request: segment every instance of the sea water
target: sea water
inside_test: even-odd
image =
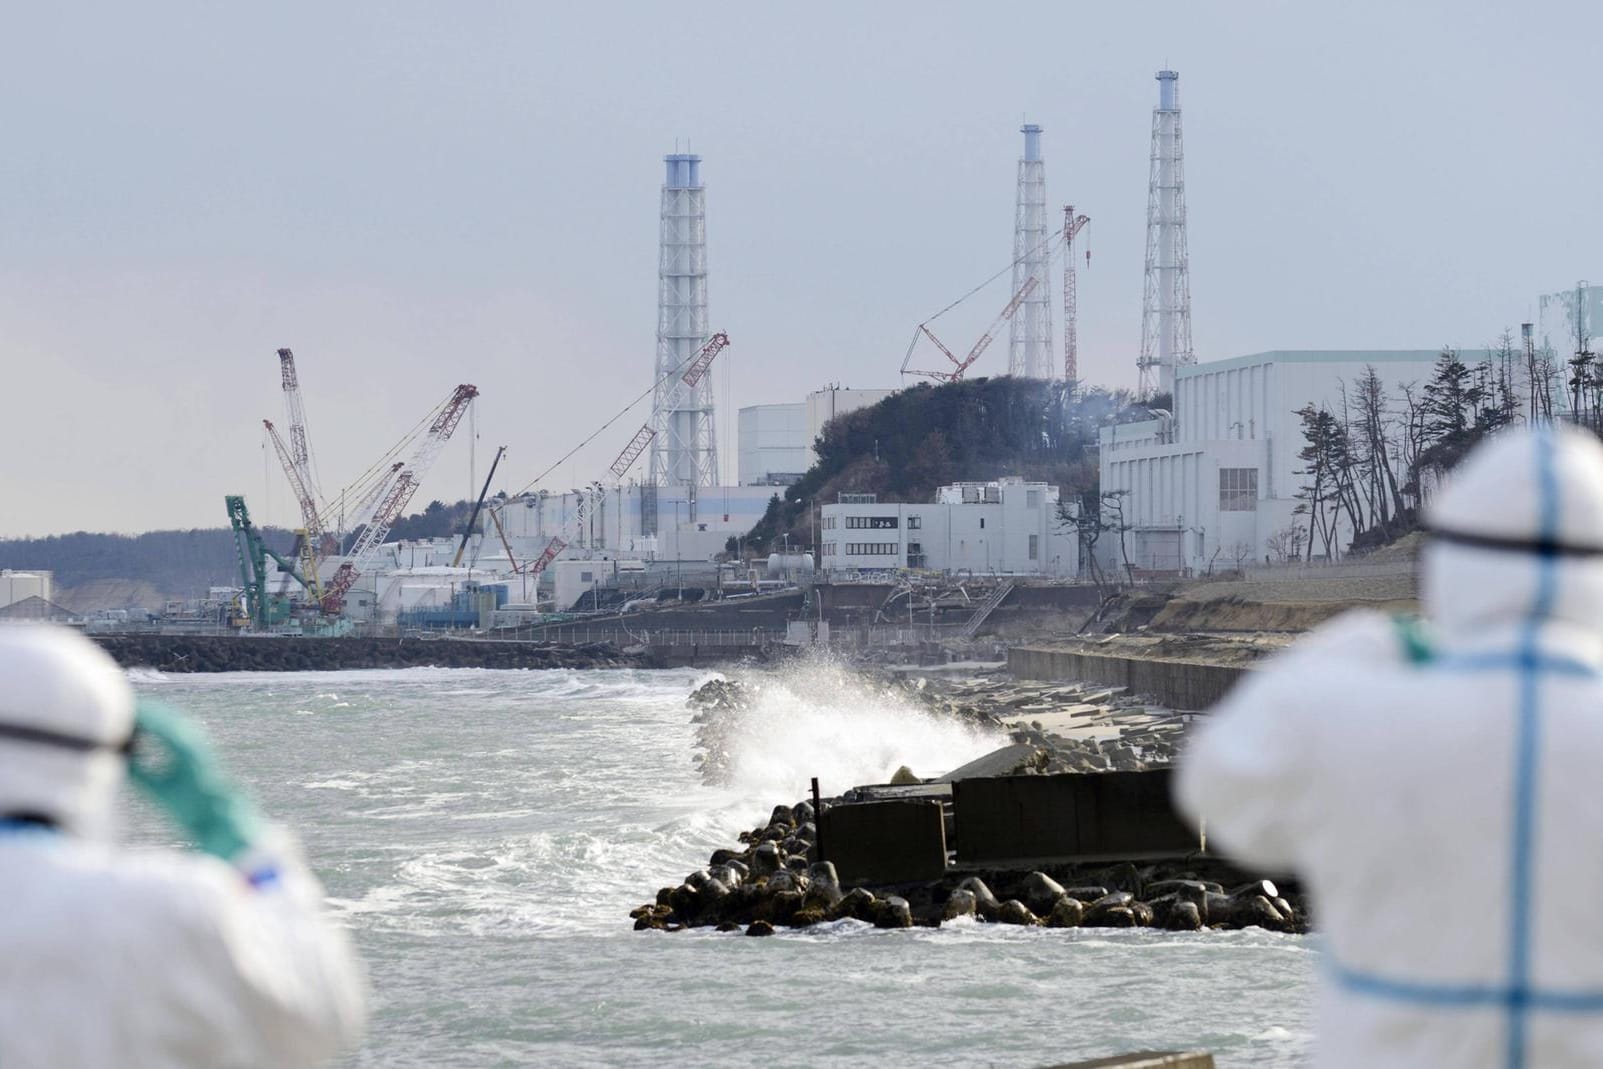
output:
[[[694,730],[684,699],[709,672],[412,670],[167,676],[135,671],[135,686],[195,714],[269,814],[295,828],[328,892],[333,915],[352,930],[371,979],[374,1014],[367,1040],[345,1066],[738,1064],[789,1065],[1041,1065],[1135,1049],[1207,1048],[1226,1066],[1298,1065],[1308,1053],[1313,952],[1306,939],[1253,930],[1227,933],[1024,929],[960,921],[937,930],[877,931],[850,920],[761,939],[711,932],[634,932],[627,911],[706,863],[710,852],[766,819],[773,805],[801,800],[815,774],[826,792],[885,779],[903,763],[927,777],[993,749],[999,736],[927,716],[893,694],[866,688],[844,673],[821,667],[767,678],[762,702],[735,743],[732,784],[706,787],[692,765]],[[150,811],[130,810],[127,835],[139,846],[171,844],[174,834]]]

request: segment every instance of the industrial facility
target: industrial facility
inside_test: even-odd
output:
[[[1094,571],[1182,575],[1264,558],[1266,542],[1299,515],[1301,408],[1339,405],[1345,388],[1370,368],[1391,388],[1429,376],[1436,351],[1275,351],[1198,364],[1193,344],[1179,75],[1160,70],[1152,113],[1140,345],[1133,361],[1150,418],[1100,429],[1100,492],[1113,506],[1116,537],[1089,541],[1060,505],[1060,487],[998,471],[987,481],[946,484],[929,501],[891,502],[860,494],[810,503],[811,546],[786,545],[768,565],[748,559],[745,536],[819,458],[816,446],[830,421],[881,402],[895,390],[827,384],[798,398],[778,396],[736,410],[734,480],[721,479],[715,380],[720,353],[737,341],[718,329],[709,307],[708,202],[700,155],[665,155],[659,205],[655,351],[643,395],[650,412],[613,415],[592,439],[619,423],[613,463],[578,486],[539,486],[556,464],[520,494],[490,493],[504,449],[492,464],[465,530],[449,539],[386,540],[479,392],[459,384],[402,439],[337,491],[319,485],[294,352],[277,350],[284,424],[262,423],[301,513],[294,547],[281,553],[263,538],[240,494],[224,501],[238,551],[239,583],[198,606],[168,611],[170,621],[223,622],[237,630],[335,635],[378,626],[424,629],[513,626],[694,591],[763,591],[814,574],[824,583],[880,574],[1027,577],[1055,583],[1081,582]],[[1058,210],[1048,204],[1044,128],[1026,121],[1017,166],[1010,262],[916,326],[901,367],[902,385],[1001,373],[1000,359],[979,363],[1007,327],[1006,374],[1078,387],[1078,269],[1088,217],[1070,203]],[[1584,284],[1544,296],[1525,344],[1552,352],[1585,351],[1603,298]],[[988,327],[973,342],[956,343],[944,315],[969,301],[999,300],[1004,278],[1010,292]],[[0,605],[49,601],[49,577],[6,574]],[[1061,344],[1053,341],[1055,293],[1061,293]]]
[[[795,483],[818,459],[814,444],[826,424],[837,417],[875,404],[896,392],[889,389],[853,389],[830,385],[822,389],[810,392],[802,402],[747,406],[740,409],[738,423],[739,445],[738,481],[743,486],[785,486]]]
[[[1100,433],[1100,485],[1103,495],[1118,495],[1109,526],[1118,527],[1097,545],[1103,567],[1120,574],[1128,566],[1143,573],[1197,574],[1263,562],[1269,537],[1294,522],[1304,481],[1298,454],[1305,444],[1298,411],[1308,405],[1340,410],[1341,392],[1372,367],[1388,389],[1428,379],[1440,353],[1436,350],[1378,351],[1274,351],[1174,368],[1173,410],[1154,410],[1149,420],[1104,427]],[[1485,359],[1484,350],[1460,354],[1468,361]]]
[[[1074,577],[1080,573],[1078,535],[1064,529],[1058,515],[1059,491],[1055,486],[1011,477],[984,483],[960,483],[941,487],[932,503],[880,503],[870,495],[851,495],[820,508],[820,568],[826,572],[853,573],[904,569],[983,575]]]

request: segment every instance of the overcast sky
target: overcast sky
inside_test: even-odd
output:
[[[732,336],[718,388],[727,471],[734,472],[736,406],[791,401],[826,383],[892,387],[915,324],[1009,262],[1020,119],[1043,124],[1049,206],[1071,200],[1090,214],[1091,270],[1081,273],[1081,372],[1090,381],[1133,386],[1139,331],[1150,120],[1160,66],[1181,72],[1195,345],[1202,361],[1275,348],[1479,346],[1534,313],[1535,297],[1597,272],[1603,140],[1597,137],[1599,4],[1293,3],[944,4],[919,3],[15,5],[0,44],[0,353],[6,373],[0,431],[0,535],[220,525],[224,493],[245,492],[259,518],[290,526],[296,512],[276,465],[266,466],[260,419],[282,420],[275,348],[296,349],[323,490],[348,482],[460,382],[476,383],[479,475],[497,444],[511,447],[497,486],[514,492],[651,384],[661,155],[687,145],[706,161],[711,322]],[[599,477],[645,413],[633,413],[547,481],[560,488]],[[469,436],[464,427],[414,502],[469,496]],[[1002,283],[941,320],[965,347],[1008,298]],[[1006,368],[1005,336],[972,373]]]

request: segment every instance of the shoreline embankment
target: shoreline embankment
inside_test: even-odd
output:
[[[1176,711],[1202,711],[1219,702],[1250,669],[1247,665],[1157,658],[1151,656],[1103,653],[1073,646],[1015,646],[1008,649],[1007,670],[1015,679],[1045,681],[1081,681],[1128,689],[1129,693],[1146,696]]]
[[[143,667],[170,673],[199,673],[245,671],[272,671],[276,672],[443,667],[504,669],[621,668],[654,667],[649,656],[621,652],[609,643],[562,645],[530,642],[451,639],[269,636],[124,634],[89,635],[123,667]]]

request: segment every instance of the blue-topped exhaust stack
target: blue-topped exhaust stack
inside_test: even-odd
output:
[[[1022,295],[1009,323],[1009,374],[1039,379],[1054,378],[1055,369],[1052,357],[1048,239],[1044,169],[1041,148],[1042,126],[1027,122],[1019,130],[1024,136],[1024,150],[1018,162],[1014,248],[1013,293]]]
[[[1178,96],[1178,73],[1163,69],[1156,74],[1160,95],[1153,113],[1141,352],[1138,360],[1140,397],[1146,399],[1159,395],[1173,396],[1177,368],[1196,363],[1192,342],[1181,113]]]
[[[654,381],[658,383],[654,400],[656,436],[652,439],[648,482],[651,486],[692,488],[717,485],[718,477],[712,374],[702,378],[694,388],[675,391],[684,369],[711,336],[708,316],[705,223],[705,194],[698,155],[676,153],[665,156],[665,176],[661,194],[658,322]],[[644,534],[658,533],[654,509],[643,514]],[[695,496],[690,496],[693,521]]]

